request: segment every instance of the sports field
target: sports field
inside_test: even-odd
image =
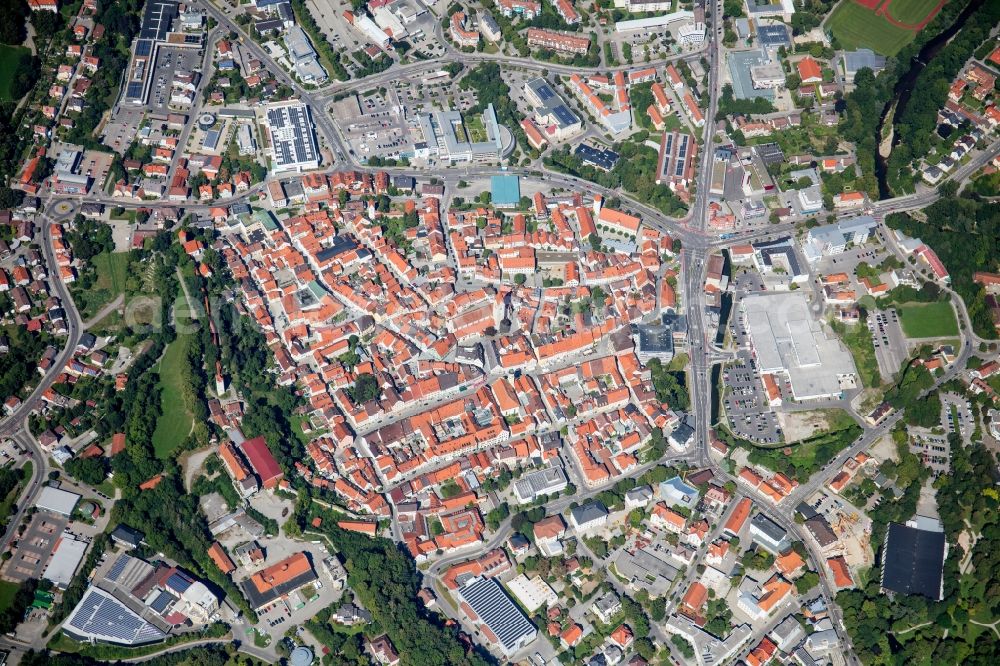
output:
[[[917,30],[925,20],[932,17],[932,11],[935,15],[941,0],[886,0],[882,6],[882,11],[898,22],[912,26]]]
[[[958,324],[951,303],[947,301],[927,303],[907,303],[897,307],[903,332],[909,339],[950,337],[958,335]]]
[[[853,0],[842,0],[829,17],[827,25],[841,47],[847,50],[854,50],[860,48],[868,48],[883,55],[890,56],[894,55],[913,39],[915,35],[914,31],[895,26],[883,17],[878,15],[870,9],[858,4]],[[895,0],[903,3],[909,0]]]
[[[0,44],[0,101],[7,101],[11,100],[11,96],[10,87],[12,83],[18,63],[22,54],[31,52],[26,47],[5,45]]]

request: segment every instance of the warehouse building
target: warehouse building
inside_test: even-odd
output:
[[[805,400],[840,397],[846,387],[854,387],[856,380],[856,371],[853,358],[836,337],[827,335],[810,311],[806,295],[800,291],[752,294],[742,299],[740,306],[750,341],[751,350],[756,360],[759,372],[766,374],[780,374],[786,376],[794,399]]]
[[[883,591],[909,595],[919,594],[939,602],[943,597],[943,568],[947,553],[947,544],[944,533],[938,530],[929,530],[902,524],[890,523],[884,541],[882,559],[881,586]]]
[[[483,634],[509,658],[525,647],[535,639],[537,631],[534,626],[503,589],[498,581],[492,578],[476,577],[459,590],[462,606],[471,621],[478,624]]]

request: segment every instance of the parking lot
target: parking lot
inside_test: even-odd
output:
[[[891,308],[883,311],[877,310],[869,313],[867,319],[867,325],[871,334],[876,357],[882,381],[890,381],[900,369],[907,356],[907,348],[896,310]]]
[[[723,401],[726,414],[734,434],[743,438],[762,443],[777,443],[781,437],[781,430],[776,414],[770,409],[764,391],[762,381],[748,352],[741,351],[739,361],[726,367],[723,373],[723,385],[726,389]]]
[[[151,83],[148,102],[148,106],[153,112],[168,113],[171,93],[171,88],[175,73],[190,73],[201,67],[201,51],[188,48],[180,48],[161,46],[158,52],[156,63],[151,75],[153,79]]]
[[[3,571],[3,578],[19,583],[27,580],[40,578],[55,546],[69,522],[67,518],[41,509],[33,517],[27,529],[18,541],[12,556]]]

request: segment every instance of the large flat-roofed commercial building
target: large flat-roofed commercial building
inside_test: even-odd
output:
[[[148,622],[126,605],[111,594],[102,589],[92,585],[87,591],[81,601],[73,610],[62,627],[62,631],[73,638],[83,641],[97,641],[122,645],[139,645],[158,641],[166,638],[166,633],[152,623]]]
[[[477,577],[459,590],[463,608],[473,622],[479,624],[484,635],[500,649],[506,657],[511,657],[534,640],[538,631],[495,579]]]
[[[885,69],[887,59],[883,56],[875,54],[871,49],[859,49],[851,52],[845,51],[841,57],[841,65],[844,75],[845,80],[849,83],[853,83],[856,75],[862,68],[868,68],[876,75]]]
[[[644,364],[654,357],[667,364],[673,359],[674,353],[673,327],[662,324],[639,324],[636,329],[637,347],[637,355]]]
[[[296,100],[290,100],[269,105],[266,112],[267,128],[270,138],[270,149],[274,172],[301,171],[320,167],[319,153],[314,133],[309,106]]]
[[[535,119],[542,128],[544,136],[559,139],[578,131],[583,127],[580,119],[567,105],[546,79],[539,77],[530,80],[524,84],[524,92],[527,99],[534,106],[535,114]]]
[[[817,227],[809,230],[803,243],[803,252],[810,263],[817,261],[822,257],[838,255],[844,252],[850,244],[856,245],[864,243],[876,231],[878,224],[873,217],[865,215],[855,217],[840,221],[833,225]]]
[[[166,41],[173,22],[179,16],[179,2],[175,0],[148,0],[145,6],[138,36],[133,46],[132,55],[125,77],[123,98],[126,102],[137,105],[145,103],[150,90],[152,78],[151,74],[160,44]]]
[[[844,382],[853,382],[856,372],[853,358],[836,337],[827,336],[820,323],[811,313],[806,296],[800,292],[779,292],[749,295],[742,299],[740,306],[759,372],[767,374],[784,374],[788,379],[794,399],[805,400],[838,397],[842,394]]]
[[[515,482],[514,491],[520,503],[531,503],[541,496],[559,493],[566,489],[568,484],[567,477],[560,467],[551,467],[527,474]]]
[[[436,153],[440,159],[453,163],[462,162],[495,162],[501,159],[504,147],[504,141],[493,105],[491,103],[480,116],[465,118],[457,111],[443,111],[419,116],[418,122],[423,141],[431,152]]]
[[[51,558],[43,574],[43,578],[50,581],[58,588],[64,590],[68,587],[87,550],[88,543],[82,540],[78,540],[65,533],[59,538]]]
[[[328,77],[326,72],[320,64],[315,50],[304,30],[297,25],[289,28],[284,38],[288,53],[289,60],[295,72],[302,81],[307,83],[320,84],[326,81]]]
[[[80,499],[80,495],[75,493],[49,486],[45,486],[40,492],[36,500],[35,506],[39,509],[44,510],[67,517],[71,516],[76,505]]]
[[[944,533],[940,531],[922,529],[890,522],[886,535],[883,550],[882,563],[881,586],[883,590],[904,594],[919,594],[938,601],[943,598],[943,567],[947,552],[947,544]]]

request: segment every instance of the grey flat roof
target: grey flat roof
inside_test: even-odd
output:
[[[787,374],[796,400],[834,396],[841,394],[840,379],[843,375],[857,375],[852,356],[835,337],[827,337],[818,321],[811,312],[805,294],[800,292],[754,293],[743,298],[740,305],[743,311],[753,349],[760,371],[767,373],[783,372]]]
[[[750,69],[755,66],[766,64],[771,61],[764,50],[757,49],[749,51],[734,51],[729,53],[729,59],[728,63],[732,80],[733,92],[736,99],[750,99],[761,97],[771,100],[776,96],[773,89],[754,89]]]
[[[49,511],[67,516],[71,515],[80,498],[78,494],[49,486],[46,486],[42,488],[36,501],[36,506],[40,509],[44,509]]]

